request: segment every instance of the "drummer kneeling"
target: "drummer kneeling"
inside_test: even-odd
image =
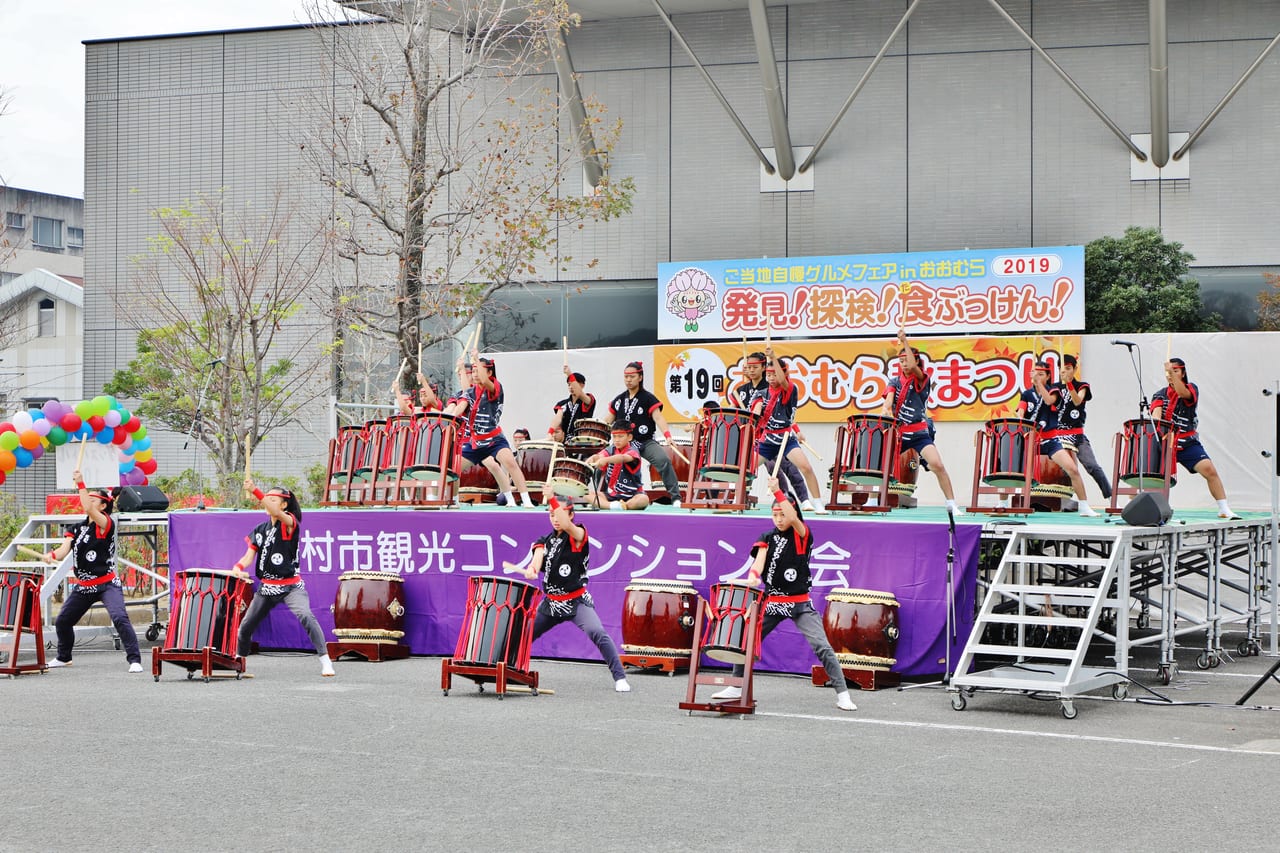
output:
[[[604,473],[597,480],[592,499],[596,507],[620,510],[643,510],[649,506],[650,501],[642,487],[641,470],[643,465],[638,446],[633,442],[633,429],[631,424],[624,420],[616,420],[612,426],[610,446],[587,460],[588,464]]]
[[[811,579],[809,561],[813,543],[811,533],[799,511],[782,493],[777,478],[770,478],[769,485],[775,497],[772,514],[775,527],[759,538],[753,547],[753,560],[747,581],[754,586],[764,582],[766,589],[761,634],[761,642],[783,621],[790,620],[807,640],[837,692],[837,708],[852,712],[857,708],[851,699],[840,663],[826,635],[822,620],[810,602]],[[731,686],[712,695],[713,700],[727,700],[741,698],[741,687]],[[743,665],[735,665],[733,674],[740,678],[744,671]]]

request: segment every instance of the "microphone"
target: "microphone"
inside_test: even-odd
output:
[[[220,357],[211,361],[206,364],[206,368],[212,367],[220,364],[224,361]]]
[[[1121,345],[1125,346],[1131,349],[1138,345],[1133,342],[1122,340],[1117,339],[1111,341],[1111,345]]]

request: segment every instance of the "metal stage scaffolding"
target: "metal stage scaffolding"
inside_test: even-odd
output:
[[[1182,520],[1160,527],[1076,525],[1069,521],[1024,523],[997,521],[984,527],[976,621],[949,684],[953,707],[961,711],[977,689],[1056,696],[1066,717],[1075,717],[1073,696],[1110,686],[1115,699],[1127,695],[1129,654],[1137,647],[1159,646],[1158,679],[1168,685],[1178,673],[1175,651],[1188,635],[1203,639],[1181,645],[1201,650],[1195,664],[1202,669],[1217,667],[1228,654],[1221,645],[1225,625],[1244,625],[1245,638],[1233,650],[1242,655],[1259,655],[1264,606],[1270,611],[1270,518]]]

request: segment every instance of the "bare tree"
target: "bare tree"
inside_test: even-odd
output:
[[[293,422],[300,410],[328,391],[329,333],[327,287],[331,232],[299,220],[298,206],[278,189],[260,209],[251,204],[233,206],[224,192],[197,198],[178,207],[152,210],[157,229],[145,253],[132,258],[131,289],[116,296],[122,314],[133,318],[138,332],[136,357],[105,388],[110,393],[140,401],[135,410],[181,433],[194,426],[193,435],[213,454],[220,476],[241,469],[245,453],[273,431]],[[209,389],[200,406],[199,390]]]
[[[560,270],[595,266],[560,255],[560,231],[615,217],[629,211],[634,189],[631,180],[611,181],[606,168],[592,191],[583,193],[578,182],[583,159],[571,149],[581,132],[589,129],[596,147],[590,158],[604,165],[621,132],[620,122],[606,123],[601,104],[587,100],[585,121],[575,127],[549,73],[550,41],[579,23],[563,0],[407,0],[399,2],[349,4],[382,16],[374,23],[347,22],[349,26],[319,27],[335,84],[332,99],[314,105],[325,120],[302,146],[321,179],[341,200],[338,229],[346,245],[341,252],[358,262],[385,259],[382,275],[370,274],[341,300],[343,328],[395,343],[401,357],[413,362],[424,347],[457,335],[497,290],[514,285],[541,283]]]

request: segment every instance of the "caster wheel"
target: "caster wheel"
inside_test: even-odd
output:
[[[211,679],[210,676],[203,676],[202,680],[205,684],[209,683]]]
[[[1163,665],[1158,668],[1158,678],[1161,684],[1168,686],[1172,680],[1172,672],[1170,667]]]
[[[1124,701],[1128,695],[1128,685],[1125,683],[1117,683],[1112,686],[1111,694],[1113,699],[1120,701]]]
[[[447,697],[449,694],[449,689],[442,689],[442,694]]]
[[[499,693],[498,692],[497,697],[499,701],[503,701],[505,697],[505,693]]]
[[[1261,652],[1261,645],[1255,641],[1250,641],[1249,646],[1249,656],[1259,656]]]
[[[153,625],[146,630],[146,640],[153,642],[158,639],[159,634],[159,630],[157,626]]]
[[[1136,623],[1137,628],[1144,630],[1150,627],[1150,619],[1149,614],[1143,613],[1138,616]]]
[[[482,684],[478,684],[478,692],[483,693],[485,692],[485,689],[484,684],[480,683]]]
[[[956,692],[951,695],[951,705],[954,711],[963,711],[967,706],[967,700],[966,695],[962,692]]]
[[[536,687],[535,688],[531,688],[531,696],[535,696],[539,695],[539,691]]]
[[[1077,718],[1078,713],[1072,701],[1062,701],[1061,713],[1066,720],[1071,720]]]
[[[1251,644],[1247,641],[1242,641],[1237,645],[1236,650],[1239,655],[1244,656],[1250,656],[1252,652]]]
[[[1197,668],[1203,670],[1209,669],[1211,665],[1211,659],[1208,653],[1201,653],[1197,658],[1195,663]]]
[[[158,683],[158,682],[160,679],[161,678],[157,675],[155,676],[153,676],[153,678],[154,682]]]
[[[237,671],[235,674],[235,679],[238,680],[242,680],[243,674],[242,672]]]
[[[193,680],[194,676],[194,671],[189,670],[186,676],[187,680]]]
[[[1209,662],[1210,668],[1216,668],[1220,666],[1221,662],[1221,658],[1216,654],[1209,656]]]

